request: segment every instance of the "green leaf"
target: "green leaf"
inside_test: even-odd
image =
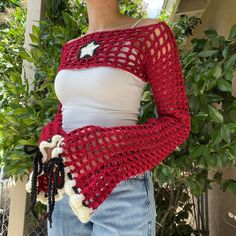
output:
[[[40,29],[38,26],[34,25],[32,25],[32,30],[33,34],[38,35],[39,35]]]
[[[222,126],[221,131],[222,129],[221,135],[222,133],[222,137],[225,141],[226,142],[229,144],[231,141],[231,137],[230,132],[231,134],[230,130],[231,131],[229,126],[226,124]]]
[[[189,187],[191,194],[196,195],[194,196],[198,196],[201,195],[204,189],[204,182],[203,180],[199,180],[197,181],[193,179],[190,179],[190,178],[186,180],[185,183],[187,187]]]
[[[212,138],[212,144],[215,145],[219,144],[220,143],[222,139],[222,134],[221,136],[222,129],[215,127],[217,128],[213,129]]]
[[[236,110],[231,110],[233,111],[230,111],[229,115],[232,122],[236,122]]]
[[[229,46],[228,45],[223,49],[222,54],[222,56],[225,58],[227,58],[229,54]]]
[[[232,84],[229,82],[223,79],[219,79],[218,81],[217,79],[217,87],[222,91],[227,92],[231,92],[232,90]]]
[[[164,176],[169,176],[170,174],[169,167],[165,165],[162,167],[162,172]]]
[[[229,179],[228,181],[227,179],[223,185],[223,191],[227,190],[227,189],[232,193],[235,195],[236,195],[236,180],[232,179]]]
[[[236,53],[235,53],[231,56],[230,57],[224,64],[224,67],[226,70],[234,66],[236,62]]]
[[[216,122],[219,123],[223,123],[223,119],[224,121],[223,117],[219,111],[220,110],[218,110],[214,107],[210,105],[208,105],[209,110],[209,114],[212,119]]]
[[[154,176],[156,180],[160,187],[161,186],[162,188],[163,184],[164,184],[168,182],[168,177],[166,177],[163,173],[162,169],[164,165],[161,164],[159,165],[156,167],[155,166],[154,172]]]
[[[194,114],[198,112],[197,111],[199,110],[200,101],[199,103],[199,98],[195,96],[191,96],[189,99],[189,105],[191,112],[192,110]]]
[[[32,58],[31,57],[24,49],[22,50],[21,48],[19,51],[19,56],[20,54],[21,58],[26,60],[30,62],[34,62],[34,59]]]
[[[152,97],[151,96],[151,92],[149,91],[144,91],[143,96],[142,94],[142,99],[140,100],[145,101],[150,101]]]
[[[32,42],[33,43],[37,45],[38,45],[39,41],[39,39],[36,35],[32,34],[29,34],[30,37]]]
[[[220,78],[222,74],[222,70],[221,63],[217,63],[215,67],[214,68],[214,72],[213,76],[217,78]]]
[[[200,132],[199,131],[199,122],[196,116],[192,116],[191,119],[191,132],[196,133]]]
[[[236,143],[235,143],[231,144],[231,146],[229,148],[230,153],[231,152],[235,159],[236,157]]]
[[[236,133],[236,123],[228,123],[227,125],[229,128],[231,133],[234,134]]]
[[[24,144],[29,144],[34,145],[34,140],[30,139],[28,140],[20,139],[20,141],[19,139],[17,143],[19,144],[26,145]]]
[[[228,186],[229,191],[235,195],[236,195],[236,181],[234,180],[232,180]]]
[[[9,156],[9,157],[11,161],[15,160],[19,160],[21,158],[18,153],[12,152]]]
[[[199,53],[198,54],[199,57],[210,57],[218,53],[218,50],[206,50],[202,51]]]
[[[43,56],[43,52],[39,49],[37,48],[33,48],[31,51],[32,57],[36,60]]]
[[[206,112],[202,111],[201,111],[197,113],[196,116],[197,117],[203,118],[207,118],[208,116],[208,114]]]
[[[204,146],[202,145],[198,145],[194,146],[194,147],[190,149],[190,155],[193,159],[194,158],[198,157],[202,155],[204,150]]]
[[[232,26],[230,30],[228,39],[231,40],[235,38],[236,38],[236,24],[232,25]]]
[[[217,167],[217,161],[216,154],[214,153],[211,155],[210,156],[207,161],[207,164],[209,169],[213,169]]]
[[[216,85],[218,78],[214,77],[210,78],[209,78],[206,83],[207,87],[207,91],[212,90]]]
[[[226,166],[228,163],[228,157],[226,153],[222,152],[218,152],[216,156],[217,158],[217,166],[218,168],[222,168],[226,167]]]
[[[208,94],[207,95],[207,99],[208,103],[214,103],[219,102],[224,100],[225,99],[217,94],[214,94],[210,93]]]
[[[34,120],[29,117],[22,120],[22,122],[28,126],[29,126],[35,123],[35,120]]]
[[[224,69],[224,74],[223,72],[224,76],[224,77],[226,80],[231,82],[233,77],[234,69],[231,67],[227,69]]]
[[[219,38],[212,38],[211,40],[211,44],[213,48],[219,48],[220,42]]]
[[[215,38],[219,35],[218,34],[214,29],[208,29],[204,31],[204,32],[208,38]]]

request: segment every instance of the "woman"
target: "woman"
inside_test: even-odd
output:
[[[152,236],[156,236],[156,226],[155,222],[156,218],[156,209],[155,204],[153,184],[150,170],[145,173],[121,182],[114,190],[108,199],[97,209],[89,223],[84,224],[79,221],[72,211],[68,203],[68,197],[65,195],[63,200],[56,202],[53,217],[53,223],[52,228],[48,227],[48,236],[63,236],[67,235],[74,236],[101,236],[114,236],[118,235],[123,236],[129,235],[136,236],[144,236],[148,235]],[[158,22],[154,19],[138,19],[122,15],[119,11],[119,0],[85,0],[89,19],[88,33],[113,29],[119,29],[135,27]],[[47,154],[51,155],[51,150],[49,149]],[[101,125],[101,121],[96,123]],[[127,120],[126,124],[130,124]],[[116,123],[117,125],[121,123]]]
[[[87,0],[89,23],[89,30],[84,36],[72,40],[63,45],[60,63],[55,80],[55,91],[60,102],[60,106],[54,120],[50,122],[43,129],[38,143],[45,159],[44,166],[45,173],[49,175],[49,180],[43,176],[39,176],[40,202],[47,203],[47,197],[43,194],[48,191],[50,227],[52,214],[53,218],[53,226],[48,228],[48,236],[79,235],[84,236],[88,235],[141,236],[156,234],[155,223],[156,211],[151,169],[165,158],[187,139],[190,131],[190,117],[187,99],[176,42],[173,33],[166,23],[152,19],[141,20],[123,16],[119,11],[119,5],[117,0]],[[146,82],[150,82],[158,112],[158,119],[150,117],[145,124],[137,125],[141,98]],[[54,164],[58,164],[58,170],[63,171],[62,157],[58,155],[63,151],[63,160],[66,167],[65,186],[61,189],[63,185],[56,179],[51,190],[51,183]],[[51,214],[54,208],[53,197],[58,186],[58,190],[55,211]],[[45,148],[50,141],[51,149]],[[53,146],[58,137],[57,147]],[[62,197],[64,189],[67,194]],[[34,184],[33,189],[35,193],[35,178]]]

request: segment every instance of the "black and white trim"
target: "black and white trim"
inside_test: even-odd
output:
[[[63,199],[64,193],[66,193],[69,197],[69,204],[74,213],[82,223],[87,223],[90,219],[91,216],[93,212],[93,209],[88,207],[83,204],[84,199],[84,195],[80,193],[82,189],[78,188],[75,190],[74,186],[76,185],[76,181],[73,179],[73,175],[69,172],[72,168],[72,166],[63,167],[66,174],[64,176],[64,184],[63,188],[57,189],[58,193],[54,196],[55,201],[59,201]],[[48,159],[47,154],[45,150],[46,147],[55,147],[52,152],[52,157],[59,157],[60,154],[63,153],[63,148],[60,146],[65,143],[63,143],[64,138],[60,135],[54,135],[51,140],[51,142],[46,141],[42,141],[39,146],[39,148],[43,156],[43,163],[47,162]],[[37,196],[37,201],[39,201],[45,205],[48,205],[48,197],[45,197],[45,193],[43,192],[39,192]],[[33,170],[30,175],[29,179],[26,185],[25,186],[26,191],[30,193],[32,188],[32,180]],[[66,157],[61,157],[64,162],[66,161]],[[38,176],[42,175],[44,172],[43,170],[42,173]],[[38,179],[37,181],[37,187],[38,185]]]

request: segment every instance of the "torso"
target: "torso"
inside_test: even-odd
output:
[[[55,91],[58,98],[62,104],[63,129],[67,132],[69,132],[76,128],[82,127],[86,125],[97,125],[107,127],[112,126],[137,124],[141,98],[146,82],[139,78],[133,74],[119,68],[115,68],[108,66],[97,66],[92,68],[70,69],[66,69],[60,70],[56,76],[54,84]],[[136,27],[142,19],[139,19],[134,23],[132,27]]]
[[[77,70],[61,70],[56,76],[54,85],[55,87],[55,92],[62,105],[62,115],[63,119],[62,126],[65,132],[69,132],[76,128],[82,127],[88,125],[97,125],[107,127],[125,125],[132,125],[137,124],[140,106],[141,97],[146,83],[139,78],[128,72],[119,69],[106,66],[99,66],[99,67]]]
[[[146,32],[142,36],[142,28],[136,31],[126,30],[118,32],[108,31],[105,39],[102,34],[95,32],[67,42],[63,47],[64,52],[61,58],[61,62],[55,80],[55,91],[58,98],[62,104],[62,122],[64,131],[69,132],[75,129],[89,124],[103,126],[105,127],[137,124],[138,116],[140,109],[140,102],[145,85],[147,82],[144,66],[144,54],[142,50],[142,41]],[[99,51],[88,60],[78,60],[79,55],[78,52],[82,48],[96,39],[100,44]],[[121,34],[122,41],[116,41],[116,37],[109,37],[114,34],[124,33],[124,36]],[[137,23],[141,22],[140,18],[138,21]],[[158,23],[156,21],[152,24]],[[112,57],[115,55],[119,57]]]

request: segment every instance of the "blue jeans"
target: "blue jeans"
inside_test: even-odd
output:
[[[154,189],[152,179],[152,172],[147,170],[143,176],[136,176],[120,182],[113,190],[109,196],[94,212],[89,222],[85,224],[81,222],[73,212],[68,204],[68,195],[64,193],[64,198],[60,201],[56,201],[54,210],[52,216],[52,228],[49,227],[49,222],[47,220],[48,236],[125,236],[156,236],[156,208],[154,196]]]

